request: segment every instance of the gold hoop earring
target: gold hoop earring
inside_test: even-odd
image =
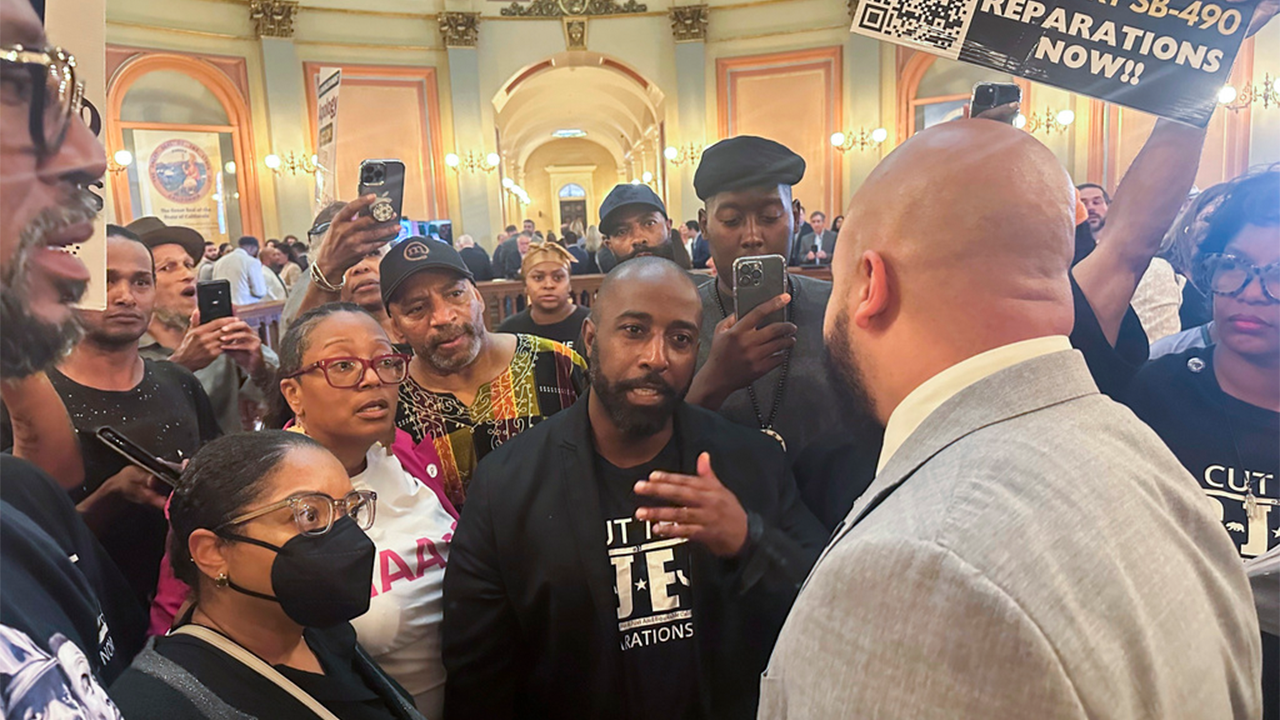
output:
[[[229,579],[228,575],[224,571],[216,577],[214,582],[217,587],[224,588],[229,586]]]

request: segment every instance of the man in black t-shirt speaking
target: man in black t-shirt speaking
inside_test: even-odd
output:
[[[107,302],[105,311],[80,311],[85,337],[49,376],[65,405],[79,437],[85,472],[84,486],[70,491],[86,523],[90,525],[145,607],[155,588],[167,529],[163,508],[168,490],[159,480],[127,462],[97,439],[95,431],[109,425],[157,457],[178,464],[194,455],[203,444],[221,434],[210,401],[192,372],[167,361],[144,360],[139,354],[138,341],[150,324],[155,298],[154,269],[149,249],[126,229],[110,225],[107,241]]]
[[[641,256],[618,267],[605,279],[582,335],[591,355],[592,392],[573,406],[505,443],[479,464],[451,550],[444,591],[443,659],[448,673],[445,715],[464,718],[619,718],[625,720],[754,719],[761,671],[799,586],[823,544],[825,533],[800,501],[782,447],[767,436],[684,402],[696,365],[702,309],[692,280],[674,262]]]
[[[1158,434],[1201,485],[1243,558],[1253,558],[1280,545],[1280,339],[1280,172],[1270,171],[1237,182],[1209,220],[1209,229],[1197,252],[1195,281],[1201,289],[1212,293],[1217,345],[1163,357],[1146,365],[1133,380],[1124,401]],[[1264,719],[1280,718],[1280,638],[1263,634],[1263,683]]]

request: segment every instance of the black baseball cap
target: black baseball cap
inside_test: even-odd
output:
[[[127,224],[126,229],[137,235],[142,243],[150,250],[165,244],[176,244],[182,247],[195,262],[199,263],[203,258],[205,240],[201,234],[192,228],[167,225],[156,216],[145,216]]]
[[[438,240],[417,236],[407,238],[393,246],[380,263],[380,278],[382,298],[385,305],[389,305],[398,288],[411,276],[421,271],[432,269],[449,269],[474,282],[474,277],[457,251],[450,245]]]
[[[613,227],[611,218],[612,214],[626,206],[637,205],[656,209],[669,219],[665,206],[657,194],[647,185],[634,183],[616,185],[603,201],[600,210],[601,221],[599,228],[606,237],[612,234]]]

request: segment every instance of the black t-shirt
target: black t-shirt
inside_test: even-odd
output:
[[[56,370],[49,370],[49,378],[62,399],[78,435],[85,471],[85,485],[70,492],[77,504],[126,466],[126,460],[97,439],[94,431],[103,426],[111,426],[157,457],[179,463],[194,456],[202,445],[221,434],[211,403],[199,382],[188,370],[168,361],[145,360],[142,381],[130,391],[105,391],[81,385]],[[121,503],[119,515],[99,534],[103,546],[125,576],[142,604],[147,605],[156,585],[168,525],[161,511],[154,507]]]
[[[88,583],[101,608],[115,645],[114,659],[104,667],[103,676],[107,682],[113,681],[143,647],[147,625],[147,609],[139,604],[130,586],[81,517],[65,491],[36,466],[7,454],[0,454],[0,500],[22,513],[52,539]]]
[[[618,468],[597,454],[601,510],[606,523],[607,552],[616,575],[615,594],[618,599],[619,637],[625,676],[629,720],[690,720],[699,717],[699,672],[695,646],[690,548],[687,540],[664,538],[650,534],[649,523],[635,520],[635,512],[643,503],[633,490],[635,482],[646,479],[653,470],[680,471],[680,451],[674,437],[652,461],[633,468]],[[654,505],[646,499],[643,505]]]
[[[356,634],[348,622],[326,629],[306,629],[303,635],[325,673],[318,674],[278,665],[274,668],[342,720],[394,720],[399,717],[388,701],[364,675],[356,658]],[[182,667],[221,700],[235,709],[254,717],[281,720],[315,717],[302,704],[266,678],[198,638],[179,634],[157,639],[155,649],[158,654]],[[123,713],[131,720],[184,718],[198,715],[201,710],[162,681],[138,670],[130,670],[110,689]],[[383,675],[382,680],[406,700],[411,699],[398,684]]]
[[[88,581],[65,551],[27,515],[6,502],[0,502],[0,629],[0,710],[9,718],[48,717],[80,717],[95,720],[116,720],[121,716],[104,689],[112,674],[121,672],[128,659],[119,658],[112,635]],[[39,471],[19,460],[5,465],[5,484],[17,473]]]
[[[579,306],[568,317],[561,321],[550,324],[538,324],[531,318],[531,310],[527,307],[519,313],[509,317],[500,324],[498,332],[518,334],[530,334],[557,341],[576,351],[583,357],[587,357],[586,349],[581,347],[579,339],[583,324],[590,314],[590,308]]]
[[[1137,374],[1126,393],[1123,401],[1160,436],[1196,480],[1219,512],[1226,530],[1244,558],[1257,557],[1280,544],[1280,422],[1280,413],[1248,404],[1223,392],[1215,376],[1212,346],[1163,357],[1148,364]],[[1263,681],[1264,719],[1280,719],[1280,637],[1263,634]]]
[[[1225,393],[1215,377],[1212,346],[1160,358],[1146,365],[1135,377],[1123,401],[1162,438],[1219,509],[1225,527],[1244,558],[1257,557],[1280,544],[1280,481],[1280,414],[1249,404]]]

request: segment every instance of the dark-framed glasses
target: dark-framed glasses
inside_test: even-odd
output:
[[[76,78],[76,62],[74,57],[60,48],[54,47],[35,50],[20,45],[0,46],[0,89],[5,103],[24,102],[28,104],[30,133],[38,155],[45,159],[58,151],[67,134],[73,117],[78,117],[83,98],[84,87]]]
[[[295,523],[302,534],[313,536],[322,535],[330,531],[335,521],[344,515],[348,516],[363,530],[367,531],[372,527],[376,514],[377,493],[369,490],[352,491],[340,500],[321,493],[300,494],[244,514],[228,521],[217,529],[241,524],[286,507],[291,509]]]
[[[327,382],[336,389],[347,389],[359,386],[368,369],[372,369],[382,382],[388,384],[399,384],[406,378],[410,355],[396,353],[376,356],[369,359],[353,357],[337,357],[320,360],[310,364],[284,377],[293,378],[319,369],[324,372]]]
[[[1207,279],[1209,289],[1215,294],[1234,297],[1242,293],[1252,280],[1256,277],[1263,293],[1271,303],[1280,302],[1280,262],[1259,267],[1246,260],[1230,254],[1215,253],[1205,256],[1201,262],[1203,277]]]

